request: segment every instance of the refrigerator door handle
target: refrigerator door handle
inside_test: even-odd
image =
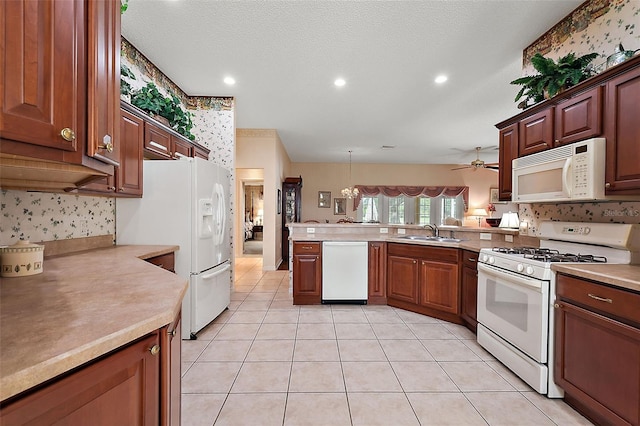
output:
[[[208,274],[202,275],[202,279],[209,279],[221,274],[226,271],[230,269],[230,265],[228,263],[225,267],[219,270]]]

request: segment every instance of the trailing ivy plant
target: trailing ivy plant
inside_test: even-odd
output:
[[[515,99],[516,102],[524,97],[524,100],[517,105],[523,109],[529,106],[531,100],[534,104],[551,97],[585,80],[594,74],[593,68],[589,66],[592,60],[596,58],[599,54],[595,53],[587,54],[576,58],[575,53],[570,53],[560,59],[555,63],[553,59],[547,58],[538,53],[531,58],[531,63],[539,74],[535,75],[522,77],[512,81],[510,84],[519,85],[523,85]]]
[[[153,116],[160,116],[166,118],[169,122],[169,126],[184,136],[191,140],[195,140],[195,136],[191,132],[193,125],[191,117],[191,113],[182,109],[180,101],[178,97],[172,94],[168,97],[164,97],[158,90],[154,83],[148,81],[147,85],[138,90],[131,93],[131,104],[147,112]]]
[[[121,63],[121,68],[120,93],[123,95],[130,96],[132,91],[132,87],[127,81],[122,78],[125,77],[135,80],[136,78],[132,71],[125,65]]]
[[[128,8],[128,1],[130,0],[121,0],[120,2],[121,8],[120,6],[121,16]]]

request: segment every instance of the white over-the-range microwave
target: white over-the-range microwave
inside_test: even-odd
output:
[[[512,201],[520,203],[537,202],[557,202],[605,200],[605,138],[593,138],[540,152],[512,160]]]

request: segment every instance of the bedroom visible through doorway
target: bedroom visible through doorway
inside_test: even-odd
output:
[[[264,202],[264,186],[259,183],[244,184],[244,205],[245,209],[244,228],[243,255],[263,255],[263,235],[264,213],[263,200]]]

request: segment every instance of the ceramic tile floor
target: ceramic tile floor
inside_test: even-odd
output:
[[[261,257],[236,258],[236,277],[230,308],[199,334],[197,340],[182,342],[182,424],[186,426],[207,425],[395,425],[591,425],[561,400],[550,400],[535,393],[476,343],[474,334],[463,327],[388,306],[356,305],[293,306],[288,292],[288,271],[262,272]]]

